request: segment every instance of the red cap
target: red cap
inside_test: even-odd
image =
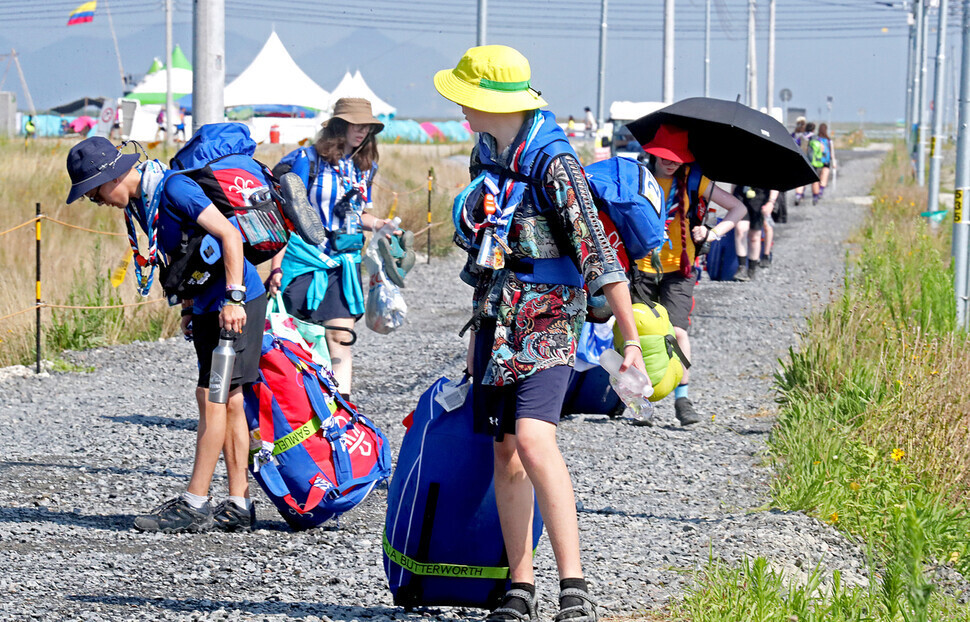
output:
[[[694,162],[695,158],[688,147],[688,131],[675,126],[662,123],[658,129],[653,139],[644,146],[644,152],[664,159],[682,163]]]

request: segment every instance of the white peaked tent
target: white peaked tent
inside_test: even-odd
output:
[[[329,106],[330,94],[318,85],[302,71],[286,50],[279,37],[274,31],[252,62],[238,77],[225,87],[224,96],[225,107],[271,105],[298,106],[325,111]]]
[[[384,101],[373,92],[364,80],[358,69],[353,76],[348,70],[331,94],[330,107],[331,111],[336,101],[341,98],[348,97],[365,98],[371,102],[373,114],[379,116],[393,117],[397,109]]]

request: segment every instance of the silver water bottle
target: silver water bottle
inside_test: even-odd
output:
[[[217,346],[213,351],[209,379],[209,386],[208,401],[219,404],[227,403],[232,381],[235,356],[233,345],[236,334],[223,330],[220,335],[220,339]]]

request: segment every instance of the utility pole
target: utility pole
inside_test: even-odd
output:
[[[921,27],[922,31],[921,38],[922,42],[920,58],[920,84],[918,105],[919,105],[918,151],[917,170],[917,182],[919,186],[926,186],[926,161],[928,125],[928,112],[927,108],[928,96],[928,87],[927,83],[928,69],[929,25],[929,2],[923,0],[922,5]]]
[[[598,83],[597,106],[597,123],[599,128],[603,128],[604,120],[605,98],[605,73],[607,30],[607,18],[608,4],[607,0],[601,0],[601,16],[600,35],[599,58]]]
[[[970,231],[970,215],[963,210],[964,198],[970,190],[970,0],[963,0],[962,41],[962,57],[960,79],[958,125],[952,240],[952,253],[954,260],[954,284],[957,314],[957,328],[967,330],[968,256],[968,231]]]
[[[665,0],[664,5],[664,31],[663,42],[664,46],[663,61],[663,102],[668,104],[673,103],[674,95],[674,17],[675,11],[674,0]]]
[[[756,0],[748,0],[748,42],[747,65],[747,102],[750,108],[758,109],[757,94],[757,72],[756,49]]]
[[[770,116],[774,107],[774,92],[775,62],[775,36],[776,14],[776,0],[769,0],[769,29],[768,48],[767,71],[766,82],[767,86],[766,93],[766,100],[767,112]]]
[[[711,0],[706,0],[705,23],[705,47],[704,70],[704,97],[710,97],[710,83],[711,41]]]
[[[913,67],[912,98],[912,126],[908,130],[912,135],[911,144],[911,153],[915,154],[917,145],[919,140],[918,136],[920,120],[921,63],[923,40],[923,4],[928,0],[914,0],[913,12],[915,21],[914,27],[915,37]]]
[[[932,118],[932,136],[930,146],[930,157],[929,188],[927,210],[934,211],[938,209],[939,199],[943,144],[944,140],[943,127],[944,109],[943,105],[945,76],[945,39],[947,24],[947,8],[948,0],[940,0],[937,33],[937,47]]]
[[[916,31],[915,24],[914,9],[910,6],[911,10],[907,14],[907,20],[909,29],[908,42],[906,89],[905,116],[905,138],[907,154],[911,153],[913,145],[912,131],[914,116],[913,112],[914,88],[915,70],[914,72],[916,54],[915,50],[916,44]]]
[[[487,10],[487,0],[478,0],[478,15],[477,38],[476,46],[481,46],[486,45]]]
[[[172,0],[165,0],[166,22],[165,54],[166,62],[166,91],[165,114],[165,142],[166,150],[172,144],[173,124],[173,103],[172,80],[172,51],[173,45],[172,14]]]
[[[193,43],[193,133],[203,125],[209,123],[222,122],[224,118],[225,52],[225,7],[224,0],[194,0]]]

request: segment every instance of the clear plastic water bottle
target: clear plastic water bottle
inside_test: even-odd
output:
[[[398,229],[401,222],[401,217],[395,217],[391,220],[386,222],[375,234],[375,238],[378,238],[386,236],[391,236]]]
[[[235,340],[234,334],[224,330],[221,334],[217,347],[213,350],[209,380],[209,386],[208,401],[219,404],[227,403],[232,380],[235,355],[233,344]]]
[[[631,367],[621,373],[619,369],[624,359],[619,353],[612,349],[607,349],[600,355],[600,364],[610,375],[610,383],[620,398],[633,412],[637,416],[650,416],[652,412],[652,404],[646,399],[653,394],[653,387],[648,377],[638,369]]]

